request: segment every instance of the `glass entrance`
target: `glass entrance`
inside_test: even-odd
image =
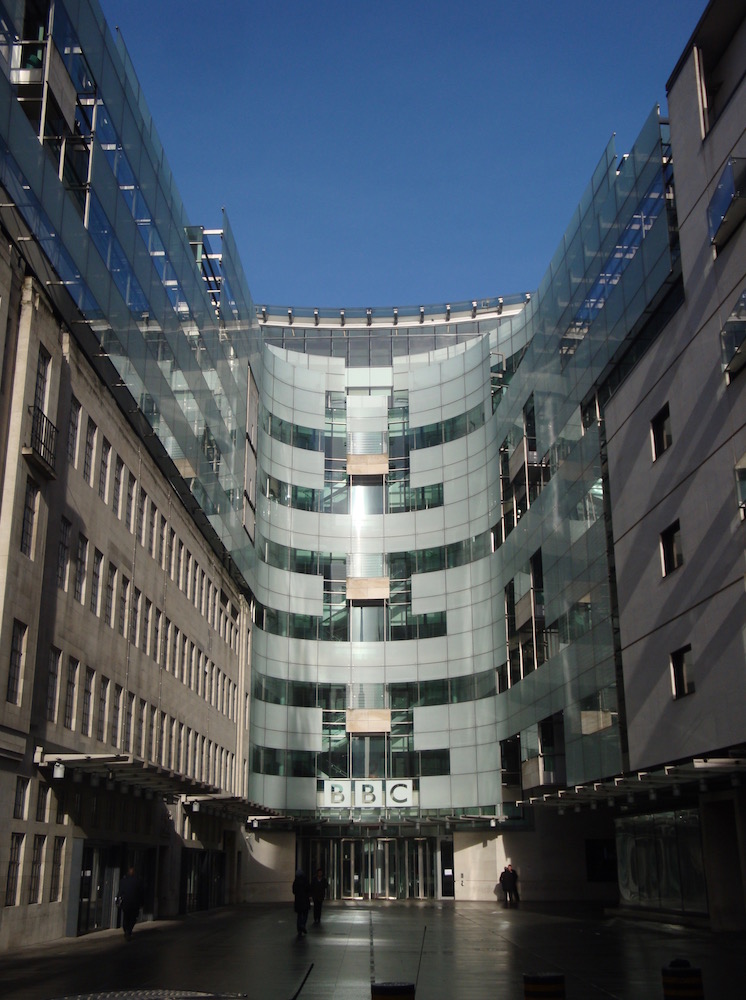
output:
[[[363,890],[363,841],[359,840],[342,840],[341,863],[342,868],[340,882],[342,899],[364,899]]]
[[[372,859],[374,863],[374,894],[376,898],[391,899],[399,898],[401,891],[399,879],[399,854],[397,841],[393,839],[380,839],[375,842],[375,851]]]
[[[428,838],[399,840],[395,838],[383,837],[379,838],[344,838],[339,841],[325,841],[315,840],[310,843],[310,872],[321,866],[328,880],[330,898],[354,900],[387,899],[422,899],[435,897],[436,888],[435,866],[436,854],[435,839]]]

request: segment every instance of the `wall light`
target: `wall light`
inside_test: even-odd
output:
[[[53,778],[59,780],[63,779],[65,775],[65,765],[58,760],[53,767]]]

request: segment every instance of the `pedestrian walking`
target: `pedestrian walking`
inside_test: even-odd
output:
[[[295,877],[292,886],[292,890],[294,897],[294,910],[296,914],[296,920],[297,932],[299,937],[307,933],[306,927],[311,899],[311,887],[308,879],[302,869],[297,869]]]
[[[318,868],[314,877],[311,883],[311,897],[313,902],[314,920],[314,924],[319,925],[321,921],[322,905],[328,891],[328,882],[323,873],[322,869]]]
[[[134,867],[130,867],[126,875],[120,880],[119,893],[117,900],[122,916],[122,925],[126,940],[131,939],[133,930],[137,917],[144,902],[144,889],[141,881],[136,874]]]

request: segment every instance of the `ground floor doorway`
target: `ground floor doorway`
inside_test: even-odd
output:
[[[345,900],[400,899],[422,899],[435,898],[438,894],[437,868],[439,853],[437,837],[396,838],[385,837],[343,837],[334,839],[312,838],[299,840],[299,864],[312,876],[318,868],[322,869],[329,883],[329,898]]]

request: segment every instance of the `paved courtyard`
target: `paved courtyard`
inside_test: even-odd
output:
[[[292,1000],[312,965],[298,1000],[370,1000],[372,982],[415,982],[418,1000],[523,999],[523,973],[563,973],[567,1000],[662,1000],[661,967],[680,957],[701,969],[706,999],[746,998],[746,951],[742,934],[720,934],[668,924],[642,922],[580,908],[543,907],[533,903],[508,911],[492,903],[436,902],[336,903],[326,904],[320,927],[309,922],[307,937],[297,938],[292,903],[233,907],[176,920],[137,925],[132,941],[126,942],[121,931],[108,931],[0,955],[0,996],[19,1000],[50,1000],[63,997],[97,997],[116,991],[129,998],[182,998],[208,994],[245,996],[250,1000]]]

